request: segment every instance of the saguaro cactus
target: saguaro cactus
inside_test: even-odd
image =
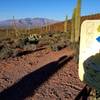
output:
[[[75,18],[76,8],[74,8],[74,11],[72,16],[72,20],[71,33],[71,43],[74,43],[75,41]]]
[[[46,24],[48,24],[46,20],[45,21],[45,31],[48,32],[48,25]]]
[[[68,17],[67,15],[64,23],[64,32],[67,32],[67,27]]]
[[[50,33],[51,29],[51,25],[48,25],[48,30]]]
[[[9,33],[8,29],[6,29],[6,33],[7,37],[9,37]]]
[[[80,33],[80,22],[81,16],[80,18],[81,5],[81,0],[78,0],[77,3],[76,9],[75,12],[75,42],[78,42],[79,41]]]
[[[15,31],[15,34],[17,38],[18,36],[18,31],[16,27],[16,24],[14,16],[13,17],[13,23],[12,24]]]
[[[81,16],[80,18],[81,4],[81,0],[78,0],[77,3],[77,5],[75,9],[74,10],[72,18],[72,28],[71,37],[72,47],[76,50],[76,54],[75,58],[78,63],[79,55],[78,57],[79,53],[79,44],[80,30],[80,22]]]

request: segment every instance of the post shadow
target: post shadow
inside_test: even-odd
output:
[[[84,85],[86,86],[82,89],[82,92],[81,90],[75,99],[76,100],[88,100],[89,95],[91,91],[91,88],[88,87],[88,85]]]
[[[46,81],[55,73],[62,68],[64,64],[65,64],[73,58],[71,57],[70,57],[65,56],[61,57],[58,61],[52,62],[48,64],[33,72],[25,76],[20,80],[16,83],[10,87],[9,87],[0,93],[0,100],[23,100],[27,97],[31,96],[35,94],[35,90],[37,89]]]

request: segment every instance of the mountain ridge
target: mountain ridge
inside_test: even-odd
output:
[[[52,24],[59,22],[59,21],[51,19],[45,18],[23,18],[19,19],[13,19],[15,20],[11,19],[0,21],[0,28],[10,28],[14,26],[16,26],[16,28],[32,28],[39,27],[47,25]]]

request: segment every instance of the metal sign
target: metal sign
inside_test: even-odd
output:
[[[99,53],[100,49],[100,20],[87,20],[83,22],[81,28],[80,44],[79,57],[79,72],[78,70],[79,74],[79,77],[81,81],[84,81],[84,73],[85,75],[84,66],[83,65],[86,60],[90,57],[98,53]]]

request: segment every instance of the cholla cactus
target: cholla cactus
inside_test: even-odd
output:
[[[67,32],[67,25],[68,17],[67,15],[64,23],[64,32]]]
[[[28,37],[28,41],[31,43],[36,43],[37,44],[38,43],[40,38],[42,37],[40,36],[39,36],[36,34],[32,34]]]

